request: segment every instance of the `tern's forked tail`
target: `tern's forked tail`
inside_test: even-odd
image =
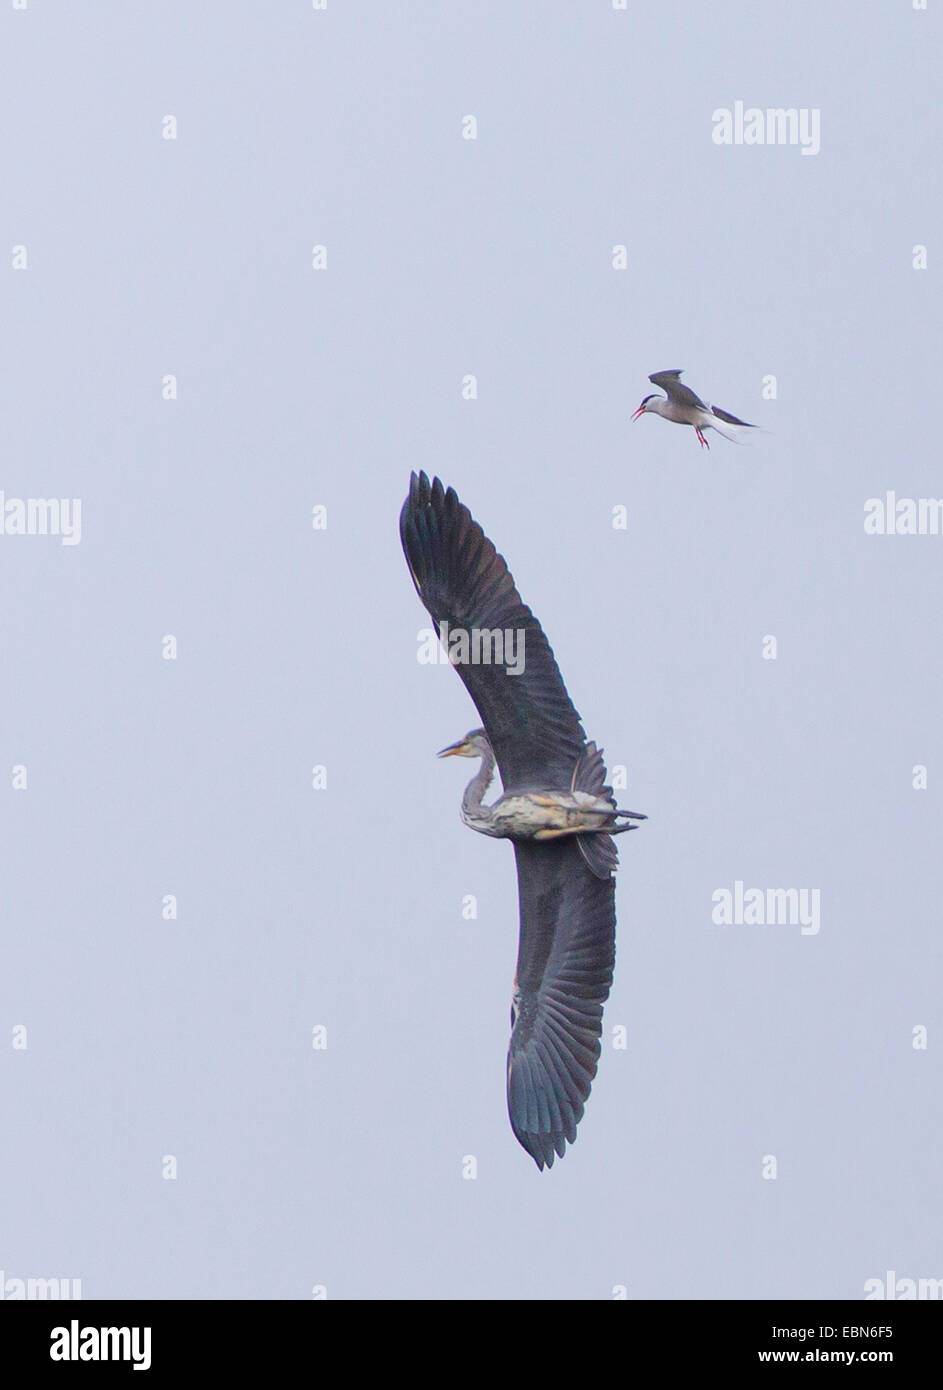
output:
[[[716,406],[710,406],[711,421],[710,426],[732,442],[741,442],[745,432],[755,430],[758,426],[741,420]]]

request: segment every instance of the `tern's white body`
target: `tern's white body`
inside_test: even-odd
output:
[[[714,414],[710,406],[706,404],[702,407],[683,405],[661,397],[654,397],[645,404],[645,413],[654,413],[672,422],[690,426],[701,430],[714,429],[729,439],[737,439],[737,426],[722,421]]]
[[[689,388],[680,382],[681,370],[673,370],[652,374],[648,379],[666,392],[666,396],[648,395],[631,417],[635,420],[645,413],[654,413],[672,422],[693,427],[702,446],[709,448],[703,432],[708,429],[714,429],[728,439],[736,441],[742,431],[756,427],[721,409],[703,401]]]

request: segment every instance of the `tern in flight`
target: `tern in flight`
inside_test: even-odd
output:
[[[448,624],[450,656],[483,722],[438,755],[480,759],[480,767],[465,790],[461,811],[463,823],[482,834],[513,841],[519,890],[520,932],[507,1063],[507,1103],[512,1131],[542,1171],[573,1142],[598,1065],[603,1009],[612,981],[615,951],[615,870],[618,860],[613,836],[634,828],[643,815],[619,809],[607,781],[602,753],[586,736],[540,624],[521,599],[507,565],[452,489],[415,473],[400,518],[401,539],[413,582],[441,637]],[[504,793],[487,806],[482,802],[498,764]]]
[[[692,426],[702,447],[711,448],[702,431],[711,428],[732,440],[736,439],[741,430],[758,428],[719,408],[703,402],[692,390],[680,382],[682,370],[667,370],[650,374],[649,380],[665,391],[667,398],[652,394],[644,398],[632,417],[633,422],[646,413],[653,413],[678,424]]]

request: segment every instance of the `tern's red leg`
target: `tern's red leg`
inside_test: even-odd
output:
[[[710,450],[709,444],[699,427],[695,426],[696,432],[700,445]]]

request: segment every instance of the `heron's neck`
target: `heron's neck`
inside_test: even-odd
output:
[[[462,809],[465,816],[474,818],[478,817],[481,811],[483,798],[494,776],[495,764],[494,756],[490,748],[482,752],[479,770],[466,787],[463,797]]]

